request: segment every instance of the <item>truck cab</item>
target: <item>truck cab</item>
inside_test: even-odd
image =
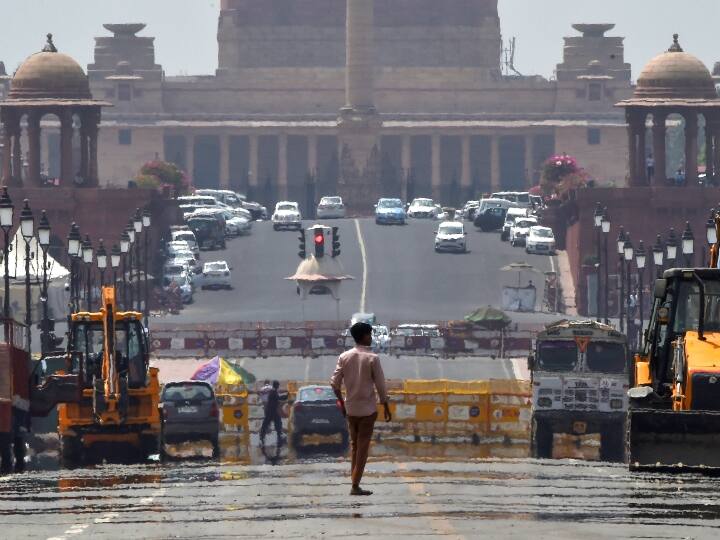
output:
[[[535,351],[529,362],[532,384],[532,455],[538,458],[551,458],[558,434],[579,442],[582,436],[599,433],[601,441],[599,459],[611,461],[622,461],[624,456],[624,443],[625,417],[628,405],[627,395],[629,360],[626,337],[609,326],[592,321],[562,321],[548,327],[537,336]]]

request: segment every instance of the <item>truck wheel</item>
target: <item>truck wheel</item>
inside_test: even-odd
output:
[[[61,437],[60,444],[61,442],[61,466],[65,468],[74,468],[78,466],[82,463],[83,453],[83,449],[81,441],[78,437]]]
[[[160,450],[160,440],[158,436],[152,435],[143,435],[140,440],[141,448],[141,457],[143,461],[147,461],[151,455],[159,454]]]
[[[25,468],[26,446],[25,438],[21,435],[15,437],[13,443],[13,447],[15,462],[14,470],[16,473],[20,473],[24,472]]]
[[[604,426],[601,431],[601,438],[600,457],[602,461],[613,462],[624,462],[624,448],[625,428],[621,421],[618,425],[612,425]]]
[[[292,434],[292,444],[293,448],[297,450],[298,449],[302,446],[302,440],[303,434],[299,432],[297,432]]]
[[[544,459],[548,459],[552,458],[553,440],[553,432],[551,427],[544,422],[535,420],[533,422],[533,436],[532,445],[534,458]]]
[[[8,474],[12,472],[12,465],[13,461],[11,440],[10,435],[0,434],[0,475]]]

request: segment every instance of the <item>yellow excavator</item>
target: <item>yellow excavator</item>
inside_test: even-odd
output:
[[[147,336],[140,312],[118,312],[115,287],[103,287],[101,294],[102,302],[99,312],[74,312],[70,318],[65,372],[48,377],[44,384],[32,390],[32,401],[34,409],[48,409],[58,403],[58,428],[61,444],[61,460],[64,466],[75,466],[85,462],[106,458],[125,461],[140,461],[159,451],[160,430],[158,369],[149,367],[149,350]]]
[[[668,470],[672,471],[720,469],[720,270],[718,266],[720,247],[717,240],[711,249],[709,268],[669,269],[655,283],[653,309],[641,350],[635,357],[631,383],[627,427],[627,457],[631,470]],[[720,237],[720,215],[714,214],[715,235]]]

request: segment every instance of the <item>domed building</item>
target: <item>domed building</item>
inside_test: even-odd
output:
[[[643,69],[640,75],[632,98],[621,102],[617,105],[625,108],[628,125],[629,157],[631,186],[653,185],[664,185],[668,182],[667,159],[667,122],[669,114],[677,114],[683,118],[685,133],[684,172],[686,183],[695,185],[698,180],[698,118],[701,114],[705,119],[706,174],[709,179],[720,173],[720,101],[713,77],[707,67],[696,57],[683,51],[676,33],[671,47],[665,52],[652,59]],[[651,179],[649,173],[647,165],[648,151],[647,137],[649,116],[651,117],[652,153],[655,165]]]
[[[58,51],[52,40],[52,34],[47,35],[48,40],[42,51],[32,55],[21,64],[10,81],[9,90],[6,99],[0,102],[0,118],[3,128],[2,185],[25,185],[35,187],[42,185],[48,181],[41,168],[42,140],[41,123],[46,116],[52,116],[59,120],[60,160],[59,181],[63,186],[94,187],[98,186],[97,143],[101,107],[110,103],[94,100],[90,90],[89,80],[81,66],[69,56]],[[74,150],[78,150],[80,155],[79,163],[73,163]],[[24,142],[28,147],[23,149]]]

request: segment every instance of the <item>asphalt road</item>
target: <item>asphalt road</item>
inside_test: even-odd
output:
[[[357,311],[375,312],[380,321],[452,320],[461,318],[481,305],[500,306],[502,285],[517,283],[518,273],[500,272],[500,268],[512,262],[527,261],[543,273],[555,266],[550,257],[526,254],[522,248],[513,248],[507,243],[500,242],[499,235],[479,232],[469,223],[469,254],[434,253],[433,242],[437,222],[426,220],[412,220],[405,226],[377,226],[372,219],[327,220],[326,224],[339,227],[342,247],[341,261],[346,272],[356,278],[342,284],[340,310],[341,319],[348,319]],[[303,312],[295,283],[284,279],[294,273],[300,261],[298,257],[298,234],[294,232],[274,232],[270,222],[254,223],[252,235],[231,240],[226,251],[203,252],[203,260],[226,259],[232,268],[233,291],[198,291],[194,302],[178,315],[152,319],[157,321],[181,323],[244,321],[302,321]],[[305,303],[305,320],[333,320],[336,316],[335,303],[330,296],[311,296]],[[522,276],[523,285],[531,278],[538,288],[538,309],[542,300],[543,274],[526,274]],[[513,319],[518,322],[531,320],[539,322],[557,317],[545,314],[513,314]],[[305,221],[305,228],[314,224]]]
[[[0,478],[0,520],[3,539],[166,538],[399,538],[608,539],[631,538],[717,538],[720,521],[720,512],[715,495],[720,487],[720,480],[694,476],[670,476],[655,474],[629,474],[623,465],[561,461],[505,460],[468,460],[460,463],[370,461],[363,484],[376,493],[364,498],[348,497],[347,461],[319,462],[312,457],[292,464],[249,466],[195,462],[130,466],[107,465],[72,471],[41,471]]]

